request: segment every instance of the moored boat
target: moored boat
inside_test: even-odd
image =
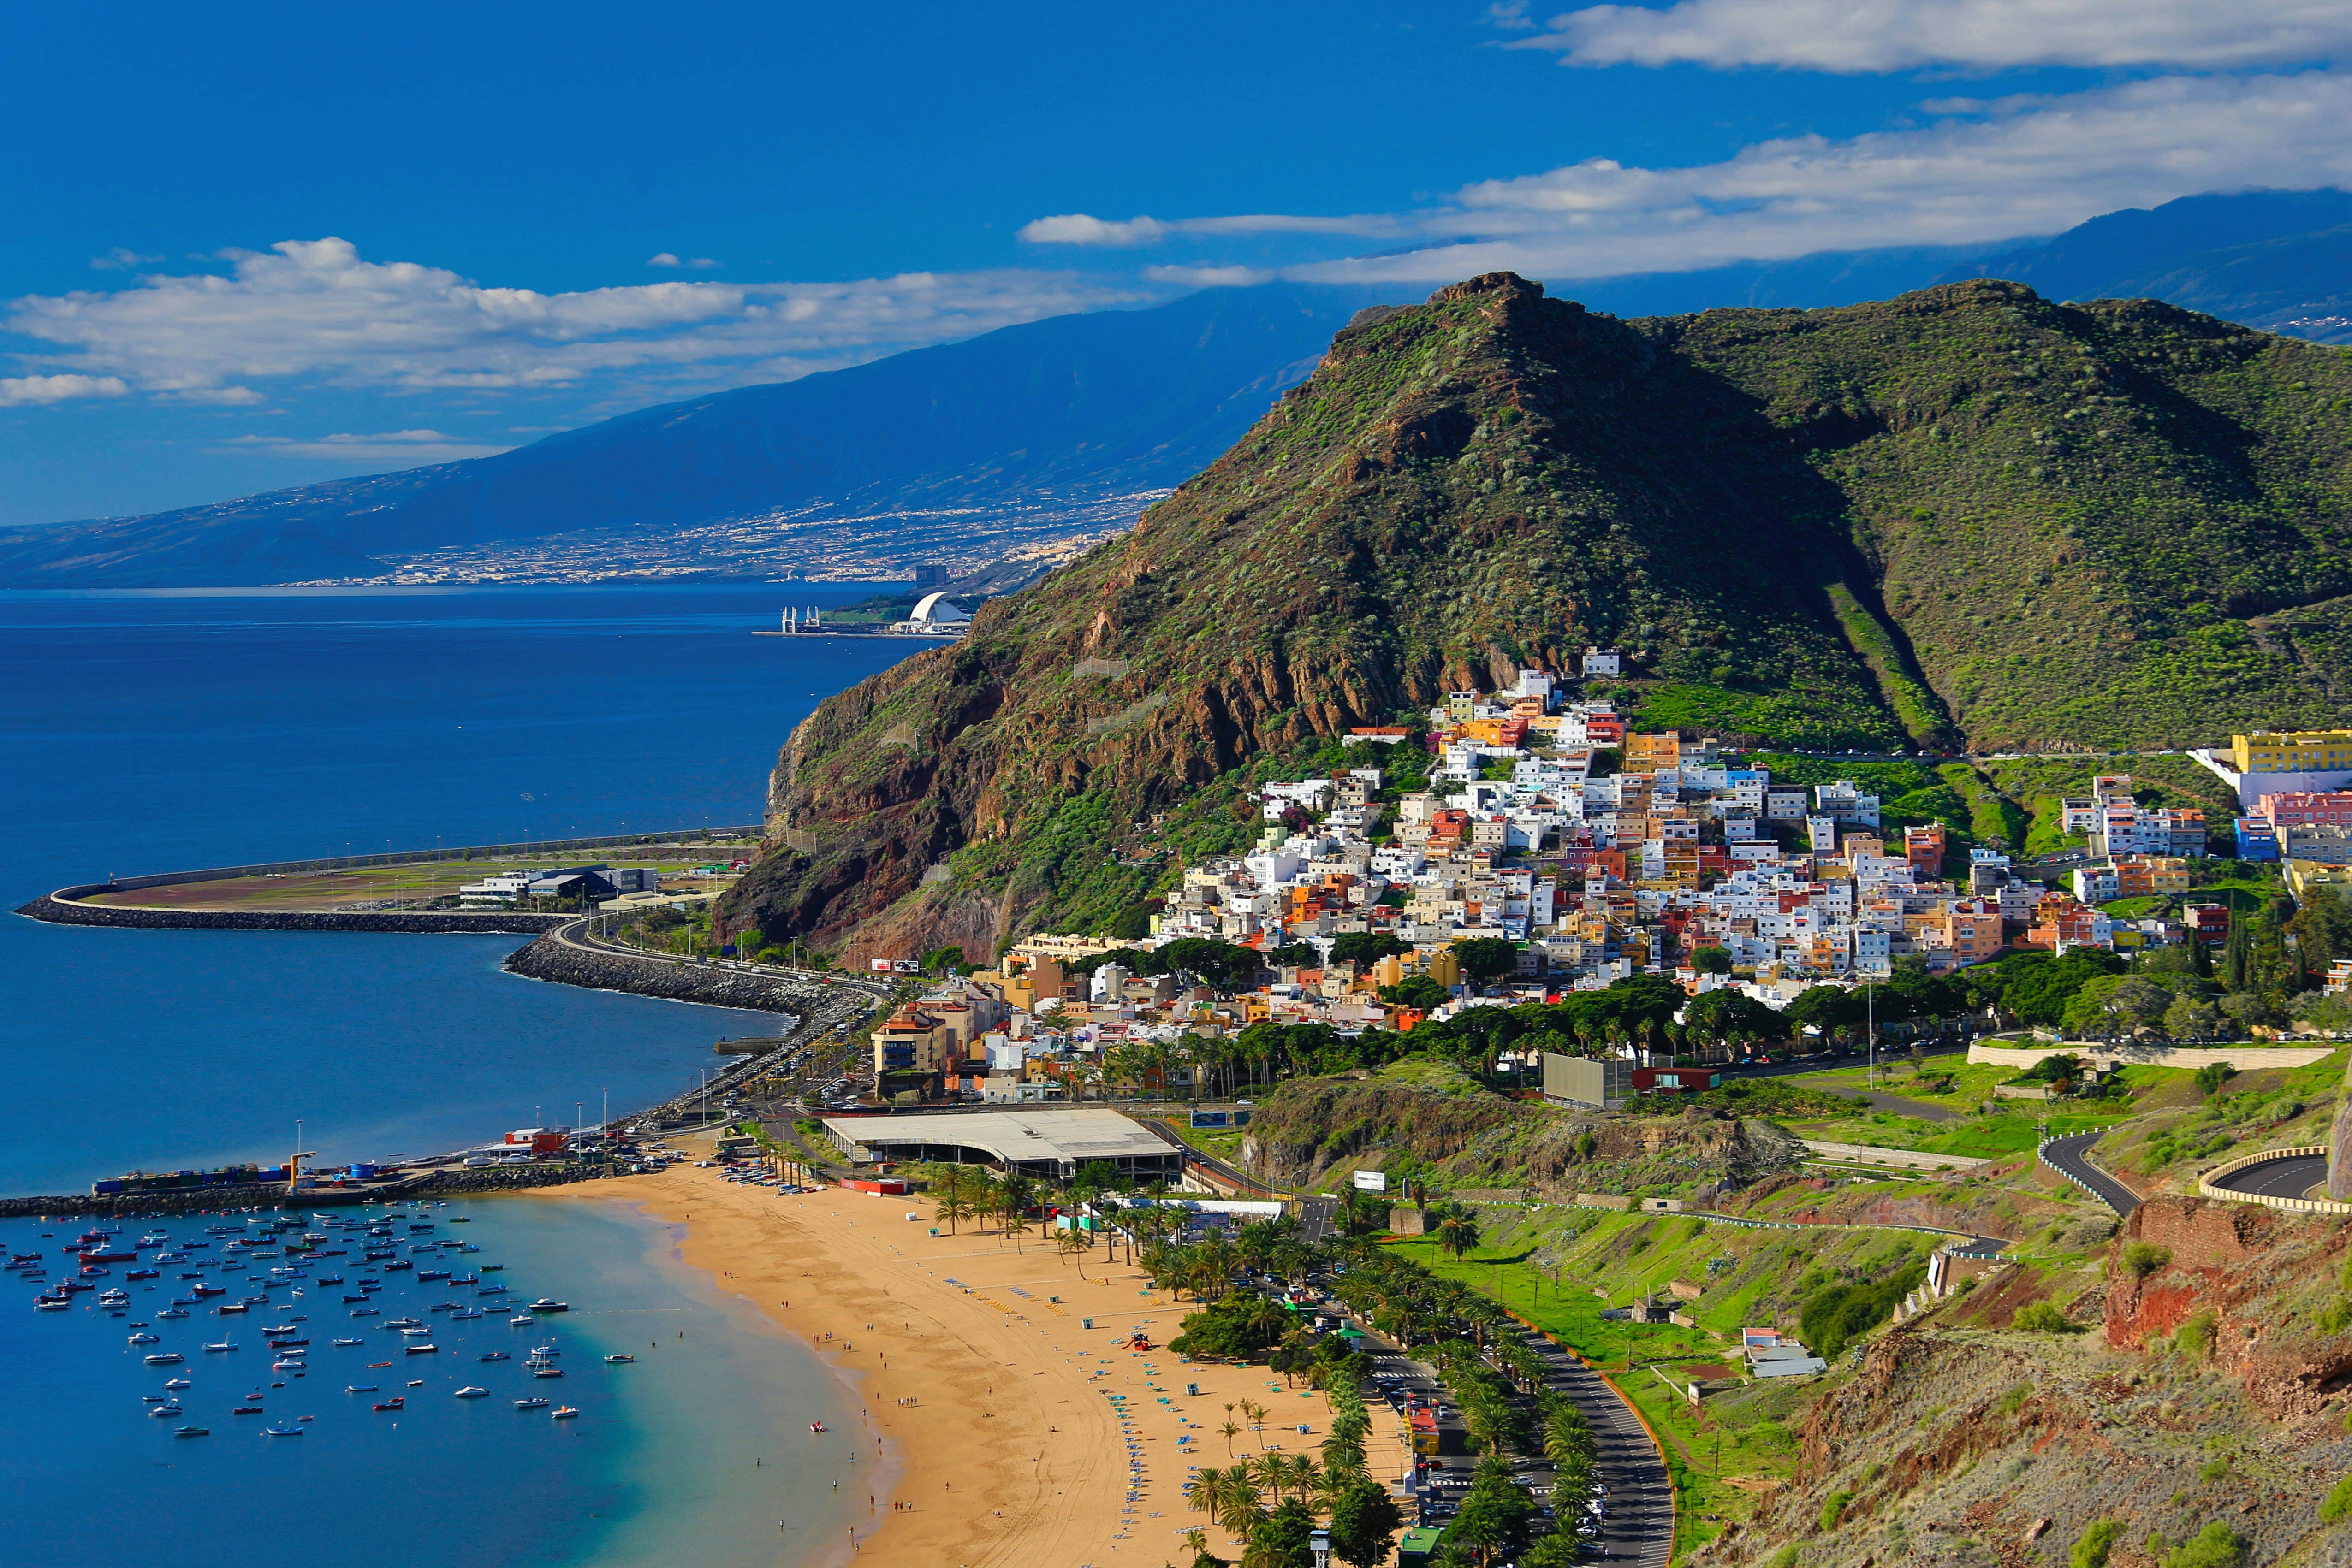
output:
[[[551,1412],[551,1418],[560,1420],[576,1417],[581,1413],[577,1408],[567,1406],[562,1406]]]

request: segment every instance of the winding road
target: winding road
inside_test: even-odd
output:
[[[2090,1162],[2087,1151],[2104,1136],[2104,1129],[2053,1139],[2042,1145],[2038,1155],[2043,1162],[2110,1207],[2119,1216],[2126,1216],[2142,1202],[2140,1196],[2116,1178]]]
[[[2327,1179],[2327,1157],[2324,1155],[2296,1155],[2251,1166],[2210,1183],[2214,1187],[2257,1196],[2298,1198]]]

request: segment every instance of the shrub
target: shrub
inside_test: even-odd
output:
[[[2111,1549],[2121,1530],[2120,1521],[2103,1518],[2092,1521],[2072,1548],[2069,1568],[2106,1568]]]
[[[2168,1249],[2146,1242],[2135,1241],[2124,1248],[2120,1260],[2123,1268],[2134,1280],[2143,1280],[2169,1264],[2172,1256]]]
[[[2164,1568],[2242,1568],[2249,1555],[2249,1543],[2222,1523],[2216,1521],[2206,1525],[2199,1535],[2167,1554],[2163,1560]]]
[[[2194,1315],[2182,1323],[2174,1337],[2175,1345],[2185,1354],[2194,1357],[2202,1358],[2211,1348],[2215,1331],[2215,1313],[2208,1311]]]
[[[2320,1516],[2322,1522],[2332,1524],[2352,1514],[2352,1475],[2347,1475],[2337,1481],[2322,1503]]]
[[[1796,1544],[1784,1544],[1767,1563],[1766,1568],[1797,1568],[1800,1562],[1800,1550]]]
[[[1825,1531],[1836,1528],[1852,1499],[1852,1494],[1844,1491],[1832,1492],[1824,1502],[1821,1517],[1821,1528]]]
[[[2017,1310],[2011,1319],[2011,1327],[2024,1332],[2053,1333],[2072,1333],[2075,1329],[2061,1310],[2051,1301],[2033,1301]]]
[[[2021,1382],[2006,1390],[1998,1402],[1998,1407],[2004,1414],[2015,1414],[2032,1396],[2033,1389],[2031,1384]]]

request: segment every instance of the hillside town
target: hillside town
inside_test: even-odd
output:
[[[1729,988],[1777,1010],[1813,986],[1864,987],[1909,970],[1943,976],[2007,953],[2133,949],[2227,939],[2229,906],[2189,897],[2213,834],[2200,809],[2138,805],[2130,775],[2097,775],[2087,796],[2063,801],[2063,827],[2087,845],[2069,867],[2021,866],[2001,848],[1958,842],[1941,822],[1887,824],[1880,797],[1849,778],[1801,787],[1740,761],[1710,738],[1630,731],[1610,699],[1569,700],[1551,674],[1524,669],[1507,691],[1453,693],[1418,726],[1361,727],[1343,737],[1349,766],[1257,789],[1262,831],[1248,852],[1185,866],[1139,940],[1038,936],[890,1016],[873,1035],[876,1072],[901,1082],[928,1078],[951,1097],[1058,1100],[1120,1073],[1121,1053],[1163,1059],[1177,1040],[1229,1037],[1259,1022],[1324,1024],[1341,1033],[1397,1030],[1477,1005],[1556,1000],[1645,974],[1672,979],[1692,998]],[[2289,886],[2336,885],[2352,854],[2352,736],[2239,737],[2231,752],[2195,755],[2239,789],[2247,810],[2221,832],[2242,860],[2283,860]],[[1250,972],[1223,989],[1119,962],[1181,944],[1251,954]],[[2128,917],[2103,906],[2165,895],[2173,915]],[[1613,675],[1620,654],[1594,648],[1581,662],[1586,677]],[[1180,1084],[1203,1070],[1169,1060],[1162,1074]]]

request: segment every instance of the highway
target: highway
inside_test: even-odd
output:
[[[2041,1147],[2040,1159],[2109,1206],[2119,1216],[2128,1215],[2141,1201],[2140,1196],[2114,1176],[2089,1162],[2088,1151],[2104,1134],[2104,1129],[2051,1140]]]
[[[2299,1155],[2253,1165],[2211,1183],[2215,1187],[2264,1197],[2302,1197],[2312,1188],[2323,1185],[2327,1177],[2327,1157],[2323,1155]]]

